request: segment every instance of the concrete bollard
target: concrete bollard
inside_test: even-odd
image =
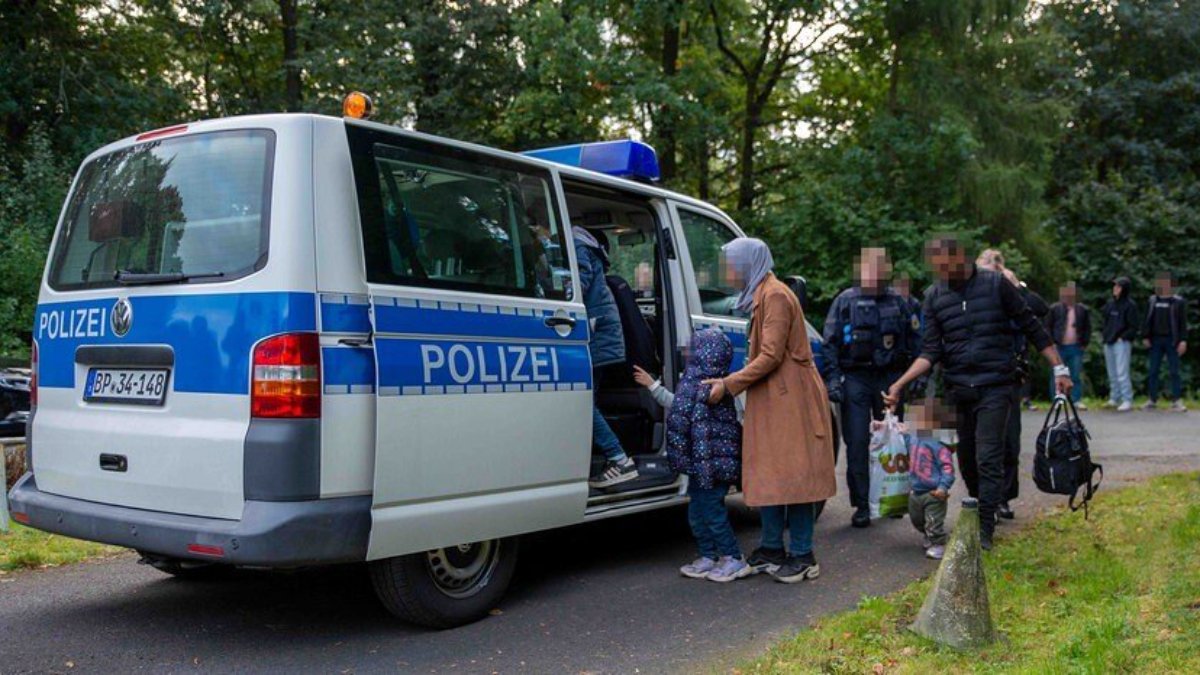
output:
[[[992,621],[979,541],[980,523],[977,499],[967,498],[963,502],[956,526],[946,547],[945,555],[936,573],[933,585],[911,630],[938,643],[959,649],[975,648],[991,644],[999,638]]]

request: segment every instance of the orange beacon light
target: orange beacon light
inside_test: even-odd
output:
[[[369,119],[373,112],[373,105],[371,99],[364,93],[353,91],[346,95],[343,100],[343,116],[358,119]]]

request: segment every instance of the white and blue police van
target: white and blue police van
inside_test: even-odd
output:
[[[733,314],[734,292],[721,286],[720,246],[743,234],[727,215],[707,203],[655,187],[658,165],[650,147],[630,141],[571,146],[523,155],[416,133],[355,118],[275,114],[203,121],[152,131],[108,145],[85,159],[64,205],[43,278],[33,332],[34,406],[29,431],[29,471],[10,492],[13,519],[37,529],[135,549],[147,564],[181,578],[203,577],[230,566],[285,568],[366,561],[380,600],[396,615],[427,626],[450,627],[478,619],[495,606],[514,573],[519,535],[684,503],[687,480],[666,468],[662,410],[629,378],[626,365],[596,388],[588,350],[589,325],[578,287],[570,226],[579,225],[608,239],[613,276],[624,281],[637,309],[625,339],[673,387],[692,330],[713,325],[728,333],[744,360],[746,320]],[[606,490],[589,489],[592,402],[601,409],[640,468],[640,478]]]

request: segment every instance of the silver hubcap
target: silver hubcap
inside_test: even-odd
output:
[[[470,597],[480,592],[487,586],[499,560],[500,543],[497,539],[427,551],[426,560],[430,575],[436,587],[444,594],[450,597],[460,599]]]

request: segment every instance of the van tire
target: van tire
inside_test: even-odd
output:
[[[390,613],[408,622],[436,629],[452,628],[474,622],[488,615],[504,595],[515,571],[518,551],[518,539],[513,537],[473,543],[465,547],[454,547],[378,560],[369,563],[369,572],[376,595]],[[477,564],[481,567],[467,579],[448,579],[464,584],[457,588],[448,587],[446,569],[464,573],[470,572]],[[462,563],[468,565],[464,570],[443,564],[447,552],[453,557],[468,556]]]

